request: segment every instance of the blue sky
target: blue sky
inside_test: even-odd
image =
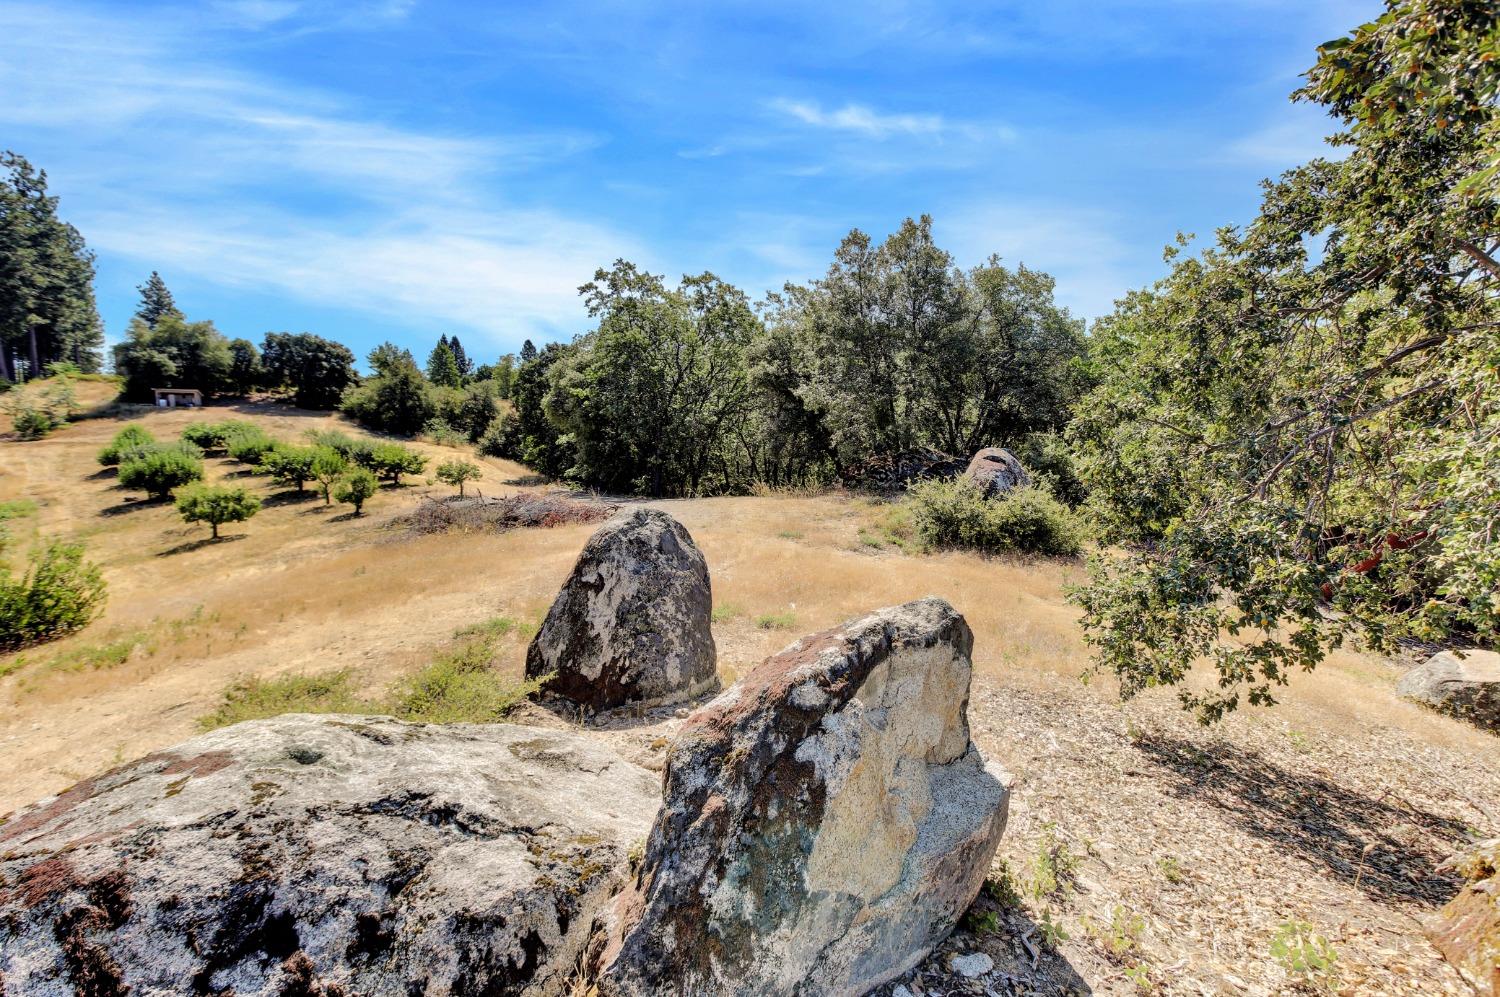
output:
[[[1287,100],[1320,43],[1379,13],[1375,0],[1032,0],[954,5],[877,0],[860,4],[453,3],[434,0],[226,0],[216,3],[0,3],[0,143],[47,169],[64,211],[99,255],[98,297],[110,339],[117,339],[136,304],[135,286],[157,268],[191,318],[212,318],[226,334],[257,339],[267,330],[308,330],[343,341],[360,354],[387,337],[423,353],[440,333],[456,333],[480,360],[517,348],[522,339],[566,339],[589,326],[575,287],[620,255],[669,276],[709,269],[758,297],[766,290],[818,276],[851,226],[882,237],[907,216],[932,213],[939,242],[968,267],[993,254],[1054,273],[1061,302],[1090,319],[1162,272],[1161,249],[1179,229],[1203,234],[1254,217],[1258,181],[1320,153],[1330,123],[1315,109]]]

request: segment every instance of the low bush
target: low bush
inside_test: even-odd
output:
[[[429,723],[490,722],[499,720],[541,686],[541,680],[509,681],[502,679],[493,667],[493,640],[479,639],[470,641],[447,653],[397,686],[391,699],[390,712],[401,719]]]
[[[225,523],[246,521],[261,509],[261,500],[240,486],[219,486],[197,485],[180,490],[176,498],[176,509],[186,523],[205,522],[211,526],[211,537],[216,540],[219,536],[219,526]]]
[[[106,467],[118,466],[122,461],[139,454],[142,450],[157,445],[154,436],[142,426],[131,424],[124,427],[113,437],[111,441],[97,456],[98,463]]]
[[[421,433],[422,437],[435,444],[456,448],[464,446],[468,441],[467,436],[444,419],[431,419],[424,425]]]
[[[379,704],[362,699],[357,692],[353,674],[346,669],[317,675],[292,675],[269,679],[248,678],[236,682],[226,691],[223,703],[213,712],[199,719],[200,728],[210,730],[247,720],[260,719],[288,713],[371,713],[380,711]]]
[[[353,505],[355,515],[361,515],[364,502],[375,494],[378,486],[374,474],[366,468],[355,468],[346,474],[339,482],[334,496],[338,502]]]
[[[236,430],[225,438],[224,445],[228,455],[239,462],[258,467],[265,455],[275,448],[277,444],[273,438],[263,430],[257,427],[250,427]]]
[[[1019,488],[995,499],[986,499],[981,489],[965,478],[949,480],[929,480],[910,487],[907,499],[918,535],[932,546],[970,548],[988,552],[1013,552],[1075,557],[1081,552],[1087,533],[1079,517],[1051,495],[1036,487]]]
[[[202,479],[204,471],[202,458],[185,448],[191,444],[180,444],[175,447],[154,447],[132,456],[120,465],[118,477],[120,485],[128,489],[145,491],[151,498],[164,498],[176,488]]]
[[[43,438],[56,428],[61,425],[63,420],[59,419],[47,408],[27,403],[15,405],[11,412],[13,429],[22,440],[34,440]]]
[[[106,595],[106,586],[98,567],[84,560],[84,547],[80,544],[54,541],[32,552],[27,573],[16,579],[0,564],[0,650],[11,650],[51,640],[82,629],[102,610]]]

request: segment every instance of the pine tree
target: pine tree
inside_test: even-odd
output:
[[[462,378],[469,378],[473,373],[474,367],[473,363],[467,356],[457,336],[449,338],[449,345],[454,357],[457,367]]]
[[[453,353],[444,336],[434,348],[429,357],[426,368],[428,379],[434,384],[442,386],[457,387],[461,384],[461,376]]]
[[[153,330],[163,317],[170,316],[183,319],[183,313],[176,307],[172,294],[157,271],[153,270],[148,280],[137,288],[141,295],[141,303],[135,315]]]
[[[522,365],[527,363],[536,358],[538,354],[538,350],[530,339],[526,339],[521,348],[519,358]]]

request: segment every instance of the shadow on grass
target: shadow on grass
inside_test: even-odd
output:
[[[206,547],[229,543],[247,538],[248,534],[238,534],[230,536],[208,537],[183,543],[159,552],[156,556],[161,557],[168,557],[191,552]]]
[[[351,521],[357,519],[364,519],[364,514],[352,511],[332,516],[328,520],[330,523]]]
[[[101,467],[99,470],[89,475],[86,480],[94,481],[114,478],[118,472],[118,467]]]
[[[503,482],[504,485],[516,487],[522,487],[539,486],[548,484],[550,479],[540,474],[529,474],[508,479]]]
[[[168,506],[174,501],[169,497],[155,498],[148,497],[137,500],[127,500],[115,505],[106,507],[100,510],[100,515],[110,517],[126,514],[148,508]]]
[[[1147,758],[1170,773],[1174,795],[1214,804],[1227,814],[1242,830],[1323,867],[1334,877],[1357,888],[1371,898],[1387,902],[1437,906],[1455,895],[1459,881],[1433,871],[1466,837],[1466,827],[1457,820],[1433,814],[1403,800],[1394,790],[1372,798],[1318,775],[1285,769],[1254,751],[1217,744],[1208,748],[1160,733],[1141,737],[1135,744]]]
[[[321,500],[321,496],[313,491],[299,491],[295,489],[288,489],[273,493],[262,499],[262,505],[268,507],[291,505],[299,505],[314,500]]]

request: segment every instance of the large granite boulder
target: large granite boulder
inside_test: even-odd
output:
[[[310,995],[486,995],[558,993],[576,967],[598,908],[623,882],[629,851],[644,838],[659,803],[659,778],[575,733],[504,725],[417,726],[386,718],[292,715],[228,727],[115,769],[11,816],[0,828],[0,990],[7,994],[116,996],[157,994]]]
[[[616,515],[590,538],[528,650],[525,673],[532,678],[550,674],[545,690],[596,711],[631,703],[646,707],[680,701],[718,689],[716,651],[711,629],[711,592],[707,564],[686,529],[668,514],[656,509],[639,507]]]
[[[1397,694],[1490,730],[1500,731],[1500,652],[1470,649],[1462,652],[1446,651],[1434,655],[1421,665],[1408,671],[1397,684]]]
[[[602,959],[601,992],[608,995],[701,994],[785,995],[860,994],[907,971],[944,938],[974,899],[989,869],[1006,817],[1007,791],[998,771],[987,767],[970,738],[967,719],[972,633],[963,618],[944,601],[928,599],[885,610],[798,642],[770,659],[686,721],[668,753],[663,808],[651,832],[638,878],[616,902]]]
[[[1031,479],[1018,459],[1009,451],[1003,448],[991,447],[978,450],[971,459],[964,473],[965,477],[980,487],[987,499],[1001,496],[1016,488],[1031,485]]]
[[[1446,863],[1445,868],[1456,871],[1465,878],[1465,885],[1453,899],[1440,910],[1428,927],[1428,933],[1435,946],[1477,993],[1489,997],[1500,997],[1500,838],[1482,842]]]

